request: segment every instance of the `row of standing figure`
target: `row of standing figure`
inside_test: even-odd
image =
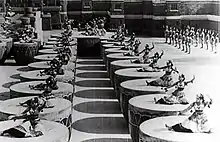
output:
[[[202,48],[206,48],[208,51],[211,47],[211,51],[215,53],[217,53],[217,51],[219,44],[219,34],[212,30],[202,29],[201,28],[195,29],[195,27],[192,27],[188,26],[184,29],[180,29],[175,27],[169,26],[167,25],[165,29],[164,35],[166,39],[166,41],[165,42],[181,49],[187,53],[191,53],[191,47],[193,46]]]

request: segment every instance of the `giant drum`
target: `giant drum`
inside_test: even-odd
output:
[[[107,57],[106,56],[108,55],[106,51],[108,49],[114,49],[114,48],[118,49],[123,47],[125,46],[117,46],[113,44],[104,44],[101,48],[101,52],[104,63],[107,64]],[[115,52],[118,53],[123,53],[121,52]],[[114,51],[113,53],[115,53]]]
[[[43,93],[43,90],[36,90],[30,89],[29,85],[37,85],[41,83],[45,83],[45,81],[27,81],[29,82],[24,82],[13,85],[10,88],[10,94],[11,98],[21,97],[30,96],[35,96],[39,95]],[[57,97],[64,98],[68,97],[73,94],[74,89],[72,85],[68,83],[58,82],[57,83],[58,89],[56,90],[52,90],[52,93]]]
[[[106,59],[105,52],[106,49],[113,48],[120,48],[120,46],[115,46],[114,43],[118,43],[119,44],[118,42],[111,42],[107,44],[102,44],[102,41],[101,44],[101,55],[105,62]]]
[[[147,86],[146,83],[146,79],[136,79],[127,81],[121,83],[119,91],[120,99],[119,103],[120,103],[121,110],[126,120],[128,121],[128,108],[129,100],[134,97],[149,94],[165,94],[165,91],[160,88],[162,87],[151,86]]]
[[[106,63],[107,67],[107,70],[109,74],[109,76],[111,71],[109,70],[112,70],[111,66],[111,62],[118,60],[130,60],[137,59],[140,57],[138,56],[124,56],[124,54],[122,53],[113,53],[115,54],[111,54],[107,55],[107,65]]]
[[[111,48],[104,49],[104,53],[103,58],[105,64],[107,64],[107,56],[108,54],[119,53],[126,53],[129,51],[127,50],[122,50],[121,47],[123,46],[116,46],[118,47],[113,48],[115,47]]]
[[[18,65],[26,65],[32,62],[34,62],[34,56],[36,56],[38,52],[38,49],[39,47],[37,42],[30,43],[26,43],[14,42],[13,51],[15,60]]]
[[[71,113],[71,102],[68,100],[60,98],[53,98],[55,99],[50,99],[49,102],[55,107],[51,108],[44,108],[43,112],[40,114],[40,118],[46,120],[60,122],[65,118],[67,119]],[[10,99],[2,102],[0,105],[1,120],[7,120],[10,115],[18,115],[22,113],[26,108],[26,107],[19,105],[19,104],[31,99],[35,97],[33,96],[31,97],[22,97]]]
[[[136,63],[132,63],[131,60],[118,60],[116,61],[111,62],[111,63],[110,78],[112,82],[113,85],[114,83],[114,79],[115,71],[120,70],[118,69],[133,68],[142,68],[140,67],[145,66],[149,64]]]
[[[195,141],[199,142],[218,141],[219,139],[219,131],[215,131],[215,132],[209,134],[207,133],[188,133],[169,131],[165,126],[165,124],[170,125],[175,125],[175,124],[183,122],[186,118],[187,120],[187,116],[168,116],[164,117],[160,117],[145,121],[140,126],[139,142],[195,142]]]
[[[126,69],[121,69],[116,71],[115,73],[114,80],[114,84],[115,82],[114,86],[116,93],[116,95],[119,99],[120,97],[120,84],[125,81],[129,80],[138,79],[144,79],[142,78],[150,79],[154,79],[163,75],[163,72],[139,72],[136,70],[140,68],[128,68]]]
[[[133,98],[129,100],[128,114],[129,118],[129,128],[130,132],[133,142],[139,142],[139,127],[141,123],[147,120],[152,119],[158,117],[175,115],[180,111],[181,111],[188,107],[190,105],[180,105],[182,104],[169,105],[157,104],[154,102],[154,98],[160,98],[169,95],[161,94],[147,94],[149,95],[145,95],[134,97]]]

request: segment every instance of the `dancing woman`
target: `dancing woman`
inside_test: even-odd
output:
[[[136,56],[137,53],[138,55],[138,49],[141,43],[140,40],[137,39],[137,41],[136,39],[134,44],[130,49],[129,47],[129,51],[126,53],[124,53],[124,56]]]
[[[169,105],[176,104],[188,104],[188,101],[186,100],[184,90],[186,86],[190,83],[193,83],[195,79],[195,75],[192,80],[188,81],[185,81],[185,76],[183,74],[179,76],[179,80],[171,86],[164,88],[167,93],[168,89],[167,91],[168,88],[176,87],[175,91],[171,93],[172,94],[168,97],[166,97],[166,96],[158,100],[155,99],[157,98],[154,98],[155,103],[158,104],[165,104]]]
[[[190,133],[210,133],[212,132],[212,128],[209,126],[208,121],[207,115],[204,112],[204,110],[207,106],[209,109],[212,103],[212,99],[210,98],[207,100],[203,94],[198,94],[196,98],[196,101],[192,103],[189,107],[184,110],[179,112],[180,115],[186,113],[184,112],[188,112],[190,110],[193,112],[186,120],[181,123],[176,124],[172,126],[165,125],[168,130],[172,131]]]
[[[36,85],[29,85],[29,88],[32,90],[37,90],[41,91],[45,90],[45,88],[49,87],[53,90],[58,90],[57,80],[52,76],[51,76],[47,78],[45,82],[47,83],[40,83]]]
[[[149,58],[151,61],[149,65],[150,68],[146,67],[142,67],[142,68],[137,70],[137,71],[142,72],[153,72],[160,71],[156,68],[158,68],[158,63],[157,65],[158,62],[162,57],[164,53],[164,52],[163,50],[161,54],[160,55],[157,51],[152,57],[149,57]]]
[[[118,26],[120,27],[118,28],[116,33],[110,37],[113,39],[116,41],[117,41],[121,34],[122,36],[123,33],[122,26]]]
[[[150,62],[149,57],[149,55],[154,48],[154,44],[152,42],[152,47],[150,48],[148,44],[145,45],[145,49],[135,55],[138,56],[144,52],[143,56],[139,59],[137,59],[130,62],[135,63],[149,63]]]
[[[161,77],[160,78],[150,82],[146,81],[147,85],[151,86],[155,86],[168,87],[172,85],[173,84],[173,80],[172,75],[174,73],[179,73],[175,67],[174,69],[174,66],[171,60],[170,60],[166,63],[167,65],[162,67],[158,67],[157,69],[161,69],[165,71],[165,74]]]
[[[37,97],[33,98],[35,99],[30,100],[30,102],[26,103],[27,107],[20,115],[14,115],[9,117],[10,120],[14,120],[15,121],[18,119],[24,119],[22,123],[16,126],[3,131],[1,134],[1,136],[15,137],[18,138],[35,137],[41,136],[43,135],[45,130],[44,129],[39,122],[40,122],[40,118],[39,117],[41,111],[42,113],[45,103],[39,103],[39,101]],[[29,124],[27,123],[28,121],[29,123]]]
[[[41,76],[50,75],[54,77],[56,77],[56,75],[64,75],[64,70],[62,69],[62,65],[57,59],[53,59],[50,63],[50,68],[45,69],[45,70],[39,72],[41,73],[37,74],[37,76]]]
[[[127,43],[134,43],[136,37],[134,32],[133,34],[132,32],[132,34],[129,40],[125,41]]]

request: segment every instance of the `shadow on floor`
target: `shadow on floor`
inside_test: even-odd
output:
[[[93,71],[106,71],[106,67],[104,66],[85,66],[81,67],[77,67],[78,70],[82,70]]]
[[[10,78],[15,79],[20,79],[20,72],[19,74],[15,74],[10,76]]]
[[[9,91],[7,92],[1,92],[0,95],[0,100],[3,101],[10,99],[10,92]]]
[[[87,65],[100,64],[102,64],[103,66],[104,62],[100,60],[101,61],[78,61],[77,64],[80,64],[85,65],[83,64]]]
[[[76,74],[77,77],[86,78],[109,78],[108,75],[108,73],[106,72],[82,72],[84,73],[80,73]]]
[[[117,99],[116,94],[115,96],[115,91],[112,89],[90,89],[92,90],[87,90],[79,91],[75,93],[75,96],[83,98],[96,99]]]
[[[11,81],[13,82],[9,82],[2,85],[2,87],[6,88],[10,88],[13,84],[14,85],[18,83],[21,83],[21,81]]]
[[[88,87],[111,87],[111,83],[110,80],[82,80],[84,81],[79,81],[75,83],[77,86]]]
[[[27,65],[26,67],[22,67],[17,69],[17,71],[27,72],[30,71],[34,70],[29,67]]]
[[[78,104],[74,106],[74,109],[80,112],[86,113],[99,114],[121,114],[120,106],[118,102],[104,101],[95,101],[91,102],[87,102]]]
[[[92,118],[88,118],[80,120],[77,121],[73,123],[72,127],[77,130],[82,132],[98,134],[129,134],[128,129],[127,123],[123,117],[94,117]]]

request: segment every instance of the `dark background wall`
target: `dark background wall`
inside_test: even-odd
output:
[[[112,29],[117,28],[118,24],[125,23],[130,32],[135,32],[139,34],[151,36],[162,36],[165,24],[169,24],[177,26],[182,27],[188,24],[191,25],[204,28],[210,28],[215,30],[219,30],[218,27],[219,21],[214,18],[210,18],[210,14],[211,15],[220,16],[220,10],[219,12],[220,2],[217,0],[159,0],[155,1],[151,0],[44,0],[45,7],[57,6],[61,6],[63,7],[63,10],[56,12],[60,13],[65,11],[70,19],[75,19],[79,21],[85,21],[90,19],[94,17],[103,16],[109,17],[109,28]],[[6,0],[14,7],[23,7],[22,0]],[[207,16],[203,16],[203,18],[198,18],[194,19],[188,18],[185,15],[209,15],[209,19]],[[35,6],[40,6],[40,0],[34,0]],[[66,1],[66,5],[62,5],[62,1]],[[184,15],[184,17],[183,19],[179,16]],[[167,18],[167,16],[171,17],[173,18]]]

